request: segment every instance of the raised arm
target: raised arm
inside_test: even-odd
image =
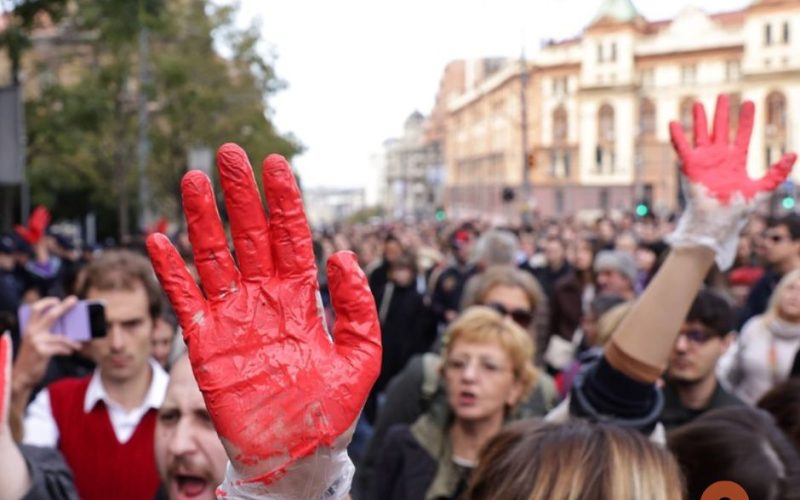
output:
[[[729,141],[729,104],[727,96],[721,95],[717,101],[712,133],[709,137],[705,110],[699,102],[694,104],[694,124],[695,148],[690,147],[678,122],[670,122],[670,129],[673,145],[680,159],[689,204],[675,231],[669,238],[673,250],[638,302],[632,309],[612,338],[612,345],[642,365],[653,368],[650,380],[655,380],[665,368],[680,327],[703,280],[715,259],[723,271],[732,265],[739,233],[757,204],[788,177],[797,155],[787,154],[760,179],[752,180],[746,170],[748,148],[754,120],[754,104],[748,101],[743,104],[740,112],[739,129],[733,142]]]
[[[183,203],[195,260],[205,295],[198,289],[178,253],[163,234],[149,236],[148,247],[157,275],[179,317],[193,370],[215,426],[231,462],[221,494],[287,499],[343,498],[349,489],[353,468],[345,451],[357,418],[381,367],[380,329],[375,303],[353,253],[339,252],[327,262],[332,301],[337,317],[332,339],[325,330],[318,299],[317,271],[301,196],[288,163],[281,156],[271,155],[263,163],[263,183],[270,215],[266,217],[246,153],[235,144],[225,144],[218,150],[217,161],[237,259],[233,261],[208,177],[197,171],[187,173],[182,182]]]
[[[574,415],[592,418],[610,417],[622,424],[648,431],[652,429],[660,411],[660,396],[653,385],[666,367],[669,356],[682,324],[706,274],[715,260],[721,269],[727,269],[733,262],[739,232],[756,205],[787,178],[797,155],[787,154],[760,179],[754,180],[747,175],[746,166],[748,147],[754,119],[753,102],[744,102],[740,114],[739,129],[733,142],[729,140],[729,107],[727,95],[718,97],[712,133],[709,137],[705,110],[699,102],[694,104],[694,148],[687,142],[680,124],[672,121],[670,128],[673,145],[680,159],[688,204],[675,232],[668,237],[673,249],[640,298],[614,333],[602,360],[578,382],[573,392],[570,409]]]

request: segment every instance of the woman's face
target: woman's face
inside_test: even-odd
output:
[[[580,270],[591,270],[593,262],[593,254],[592,250],[588,244],[584,242],[578,243],[576,254],[575,267]]]
[[[796,322],[800,322],[800,280],[795,280],[786,287],[781,295],[778,308],[781,317],[787,321]]]
[[[457,419],[468,421],[479,421],[503,418],[507,406],[513,406],[518,402],[522,392],[522,386],[513,373],[513,366],[511,358],[504,348],[497,342],[478,342],[456,341],[448,353],[444,363],[444,372],[449,404]]]
[[[532,307],[527,295],[523,289],[517,286],[501,285],[497,285],[490,289],[485,295],[482,304],[491,307],[501,313],[508,316],[524,329],[529,330],[534,318]]]

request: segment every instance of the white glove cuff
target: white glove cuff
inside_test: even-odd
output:
[[[297,461],[290,465],[283,477],[269,484],[257,482],[249,482],[244,478],[240,477],[229,461],[225,479],[217,490],[217,497],[224,498],[250,500],[342,500],[348,496],[355,470],[346,450],[335,446],[334,448],[319,447],[313,455]]]
[[[703,246],[713,249],[716,254],[716,262],[719,268],[724,271],[732,265],[735,258],[739,234],[746,223],[749,215],[755,207],[756,200],[746,201],[741,194],[737,193],[724,205],[708,193],[705,187],[699,184],[687,183],[691,194],[686,210],[680,219],[674,232],[667,237],[667,242],[674,247]]]

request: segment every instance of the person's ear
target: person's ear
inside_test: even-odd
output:
[[[514,408],[519,403],[523,393],[523,386],[521,381],[515,380],[512,386],[506,399],[506,403],[510,408]]]

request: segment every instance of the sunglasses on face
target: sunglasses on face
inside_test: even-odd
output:
[[[528,328],[533,320],[533,313],[525,309],[515,309],[509,310],[504,305],[497,303],[487,303],[485,305],[502,315],[510,317],[513,321],[523,328]]]
[[[700,345],[704,344],[716,335],[711,334],[713,333],[695,329],[681,331],[681,335],[685,336],[687,340],[695,344]]]

